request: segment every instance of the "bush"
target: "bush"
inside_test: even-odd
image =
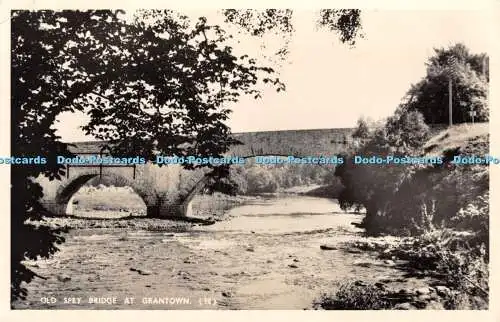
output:
[[[265,193],[276,192],[278,188],[278,184],[272,174],[264,169],[259,167],[255,167],[250,169],[247,173],[248,187],[248,191],[254,193]]]
[[[489,193],[487,192],[481,196],[469,203],[458,211],[455,216],[451,218],[452,223],[457,229],[464,230],[471,230],[478,233],[478,237],[482,238],[477,243],[484,243],[488,246],[489,236]]]
[[[386,295],[384,291],[374,285],[355,282],[346,282],[348,283],[341,284],[340,287],[333,296],[323,295],[318,303],[323,309],[332,310],[373,310],[388,309],[391,307],[391,303],[383,297]]]

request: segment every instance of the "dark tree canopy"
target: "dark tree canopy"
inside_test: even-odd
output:
[[[475,121],[483,122],[489,120],[489,111],[487,102],[489,81],[488,68],[488,56],[484,54],[471,54],[466,46],[462,44],[457,44],[448,48],[435,49],[435,55],[429,58],[427,65],[428,73],[420,82],[412,86],[407,94],[408,98],[407,108],[420,111],[424,116],[426,122],[431,124],[448,122],[449,115],[448,108],[448,79],[452,78],[453,119],[453,123],[471,122],[470,111],[476,111]]]
[[[224,14],[226,22],[242,27],[241,31],[248,33],[254,36],[261,37],[267,34],[272,33],[281,36],[284,40],[283,47],[275,54],[282,59],[286,59],[288,52],[288,46],[295,29],[293,23],[293,18],[294,10],[290,9],[267,9],[263,10],[247,9],[226,9],[221,11]],[[358,37],[363,37],[361,19],[361,11],[357,9],[322,9],[317,12],[316,21],[316,27],[326,29],[336,34],[341,42],[349,45],[354,46]]]
[[[13,11],[12,16],[12,97],[12,156],[69,155],[67,144],[62,143],[52,127],[58,115],[66,111],[84,111],[92,117],[83,130],[99,139],[109,140],[115,154],[142,155],[150,159],[157,153],[175,155],[189,154],[220,155],[233,143],[229,135],[231,130],[224,123],[230,111],[224,108],[224,103],[236,101],[241,94],[260,95],[254,87],[260,79],[283,91],[284,85],[276,78],[268,78],[273,72],[272,68],[257,66],[255,61],[247,56],[237,57],[232,54],[232,48],[222,45],[226,35],[220,27],[208,25],[203,17],[191,28],[187,18],[169,11],[150,10],[137,12],[134,20],[130,21],[120,18],[120,12],[99,11]],[[24,223],[26,219],[40,219],[42,209],[37,201],[42,195],[41,187],[31,179],[43,174],[54,180],[65,173],[63,168],[50,159],[48,164],[35,167],[12,167],[12,194],[19,197],[13,198],[12,243],[12,298],[25,295],[20,285],[22,281],[29,281],[35,275],[21,264],[22,259],[49,255],[57,250],[53,242],[62,240],[57,231],[49,232]],[[217,174],[225,173],[222,169],[213,172]]]

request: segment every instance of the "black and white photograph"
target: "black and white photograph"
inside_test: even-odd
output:
[[[327,8],[189,9],[157,7],[129,8],[117,9],[15,8],[9,11],[10,42],[1,43],[10,54],[10,148],[0,154],[0,168],[9,170],[10,204],[10,310],[39,310],[490,310],[490,169],[500,166],[500,156],[490,151],[490,63],[492,22],[489,10],[404,10]]]

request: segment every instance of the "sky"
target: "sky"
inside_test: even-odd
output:
[[[435,47],[447,47],[461,41],[474,53],[489,52],[491,23],[485,11],[362,11],[362,22],[364,38],[358,39],[354,49],[340,42],[334,33],[315,29],[315,11],[295,10],[293,22],[295,29],[287,59],[279,70],[279,77],[286,85],[286,91],[278,93],[273,89],[264,90],[261,100],[247,97],[228,107],[234,110],[228,123],[233,132],[353,127],[360,116],[377,120],[391,115],[411,85],[425,76],[425,63]],[[78,141],[89,140],[78,127],[86,123],[88,118],[81,114],[65,113],[58,118],[59,122],[55,127],[64,141]],[[238,50],[251,56],[260,56],[263,50],[259,45],[265,42],[270,50],[279,47],[280,39],[269,37],[262,40],[241,36]],[[220,18],[213,12],[188,12],[191,17],[206,15],[209,22],[218,23]]]

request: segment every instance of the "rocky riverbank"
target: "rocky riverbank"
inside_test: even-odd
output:
[[[445,250],[436,241],[436,236],[428,236],[422,237],[410,237],[402,238],[390,236],[365,238],[344,243],[343,247],[349,252],[366,252],[371,253],[385,265],[393,267],[405,272],[405,278],[417,278],[425,282],[426,286],[412,287],[400,287],[402,280],[398,278],[384,278],[374,282],[368,282],[361,280],[351,281],[343,284],[332,294],[326,294],[315,302],[315,308],[324,309],[434,309],[488,309],[488,290],[483,287],[469,277],[473,273],[466,270],[467,265],[476,263],[461,263],[465,258],[467,251],[460,252],[457,247],[453,253]],[[462,242],[473,236],[465,232],[447,232],[449,241],[456,244]],[[452,265],[461,265],[459,276],[454,276],[449,273],[458,269]],[[479,278],[487,280],[487,267],[478,269],[478,272],[482,272],[486,275]],[[321,245],[321,249],[325,250],[336,249],[328,245]],[[463,284],[456,281],[464,278]],[[434,234],[442,235],[443,231]],[[443,239],[441,235],[438,239]]]

